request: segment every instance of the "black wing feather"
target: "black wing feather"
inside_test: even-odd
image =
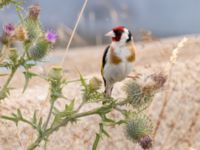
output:
[[[101,72],[104,82],[105,87],[106,85],[106,81],[103,75],[103,70],[105,66],[106,62],[106,58],[108,51],[110,47],[111,46],[107,46],[104,52],[102,62]]]

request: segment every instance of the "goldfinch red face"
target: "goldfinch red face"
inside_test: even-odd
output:
[[[111,29],[113,30],[109,32],[104,36],[108,36],[111,37],[113,42],[125,43],[131,40],[132,38],[132,36],[129,30],[126,28],[122,26],[118,26],[118,27]]]

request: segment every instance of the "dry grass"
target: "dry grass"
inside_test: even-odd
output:
[[[193,149],[198,150],[200,146],[199,138],[200,134],[199,130],[200,128],[199,114],[200,102],[200,81],[199,77],[200,71],[200,57],[199,55],[200,41],[198,37],[190,37],[187,45],[181,50],[176,64],[173,68],[169,85],[171,90],[168,99],[168,104],[165,110],[162,122],[159,127],[155,138],[154,147],[155,150],[186,150]],[[95,117],[91,117],[81,120],[78,124],[70,125],[66,128],[62,128],[51,136],[47,148],[50,150],[61,149],[84,150],[91,149],[91,145],[95,137],[95,133],[98,129],[97,127],[99,119]],[[14,112],[17,108],[21,108],[23,113],[27,116],[31,115],[36,108],[39,111],[42,106],[47,93],[47,84],[43,81],[37,78],[32,81],[30,87],[25,94],[21,95],[22,81],[22,77],[19,75],[13,79],[13,85],[17,85],[19,88],[12,91],[10,98],[0,104],[0,114],[4,114]],[[136,65],[136,70],[141,73],[151,72],[149,71],[158,72],[162,71],[166,66],[171,54],[171,50],[175,48],[177,43],[181,39],[169,39],[162,41],[158,41],[146,44],[141,43],[137,44],[138,52],[138,59]],[[77,68],[89,78],[95,74],[99,76],[101,57],[103,51],[103,47],[95,47],[93,48],[81,48],[86,50],[82,51],[73,48],[68,54],[65,64],[66,71],[68,78],[72,79],[77,77],[74,67]],[[0,150],[10,150],[23,149],[30,141],[34,136],[32,129],[24,125],[20,124],[18,128],[12,123],[0,120]],[[123,149],[124,150],[134,149],[135,145],[124,137],[124,127],[114,127],[108,129],[112,137],[111,139],[105,138],[100,144],[99,150],[110,150],[114,149],[119,150]],[[159,113],[162,108],[165,89],[164,92],[157,94],[156,97],[148,111],[150,115],[155,122],[159,119]],[[75,97],[78,99],[80,98],[80,86],[77,84],[72,84],[64,89],[64,93],[70,98]],[[121,91],[122,83],[119,83],[115,86],[113,95],[118,97],[124,95]],[[64,100],[56,104],[58,107],[62,107],[68,101]],[[41,115],[46,115],[48,108],[47,104],[41,112]],[[51,53],[58,58],[63,54],[61,51]],[[113,117],[119,117],[117,113],[112,113]],[[94,107],[94,105],[90,105],[84,110]],[[34,70],[40,71],[39,67]],[[138,146],[137,150],[141,149]],[[1,78],[0,83],[3,82]],[[43,148],[41,146],[38,150]]]
[[[165,94],[163,98],[163,102],[161,110],[159,114],[159,117],[153,134],[153,138],[155,138],[156,135],[161,123],[163,119],[165,114],[164,114],[169,101],[169,97],[171,94],[172,88],[171,90],[170,85],[171,79],[173,75],[173,68],[176,63],[178,56],[179,52],[185,45],[185,43],[186,45],[188,40],[187,38],[183,38],[177,45],[175,49],[172,50],[172,54],[170,58],[170,60],[165,68],[167,73],[166,74],[168,78],[166,85],[167,90],[166,88]]]

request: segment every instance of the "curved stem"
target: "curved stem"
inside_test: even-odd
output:
[[[96,150],[99,143],[100,142],[103,131],[103,125],[101,122],[99,125],[99,133],[96,133],[96,137],[92,147],[92,150]]]
[[[9,76],[3,86],[1,90],[0,89],[0,94],[4,95],[7,89],[9,84],[11,81],[18,67],[17,67],[13,69],[12,70]],[[4,96],[2,98],[6,98]],[[1,100],[1,96],[0,99]]]
[[[29,146],[28,146],[27,150],[33,150],[37,147],[38,147],[40,143],[42,138],[38,138]]]
[[[47,119],[44,125],[44,129],[46,129],[50,120],[54,106],[55,102],[54,99],[51,103],[51,105],[48,115]]]

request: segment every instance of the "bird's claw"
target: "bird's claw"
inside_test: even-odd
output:
[[[140,78],[141,74],[139,73],[133,73],[135,74],[131,74],[126,77],[133,79],[134,80]]]

